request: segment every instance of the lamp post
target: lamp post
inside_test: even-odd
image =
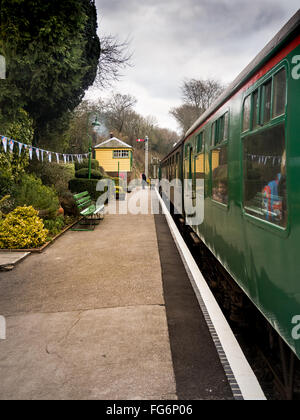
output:
[[[89,113],[88,116],[87,133],[89,140],[89,159],[88,174],[88,178],[90,181],[91,177],[92,157],[92,138],[90,134],[89,133],[89,122],[91,113]],[[92,124],[93,128],[101,126],[101,125],[98,120],[97,115],[96,118],[94,122]]]
[[[148,179],[148,175],[149,159],[149,138],[147,135],[145,138],[145,174],[147,179]]]

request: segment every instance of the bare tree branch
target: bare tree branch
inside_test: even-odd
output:
[[[100,58],[98,66],[98,71],[95,83],[97,87],[104,88],[110,87],[112,83],[118,80],[122,77],[121,70],[126,68],[132,66],[130,61],[132,57],[132,53],[129,52],[129,46],[130,42],[128,39],[123,42],[118,41],[116,37],[112,35],[103,36],[100,40],[101,50]]]
[[[181,87],[182,97],[184,104],[176,108],[170,109],[170,114],[176,119],[184,134],[194,122],[205,112],[224,90],[224,87],[219,82],[212,79],[202,80],[191,79],[189,80],[184,80]]]
[[[188,104],[194,106],[199,109],[202,113],[209,108],[216,98],[223,92],[224,88],[219,82],[211,79],[205,80],[201,80],[192,79],[188,80],[185,80],[181,88],[182,92],[182,98],[185,104]]]

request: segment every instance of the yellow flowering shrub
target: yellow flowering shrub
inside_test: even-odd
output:
[[[10,213],[2,220],[0,220],[0,249],[23,249],[36,248],[44,244],[47,240],[48,230],[44,228],[43,221],[38,217],[38,213],[32,206],[18,207]]]

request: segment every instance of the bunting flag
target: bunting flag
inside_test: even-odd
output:
[[[13,153],[14,145],[14,141],[13,140],[9,140],[9,145],[10,153]]]
[[[7,152],[7,138],[3,136],[1,138],[3,146],[5,152]]]
[[[84,157],[87,158],[89,157],[89,153],[80,155],[76,154],[63,154],[55,152],[48,151],[34,147],[30,145],[24,144],[15,140],[7,138],[7,137],[0,135],[0,146],[2,145],[4,152],[7,153],[8,148],[10,153],[13,153],[15,144],[17,144],[18,153],[20,158],[23,149],[28,151],[30,160],[34,159],[33,158],[33,150],[35,151],[35,155],[38,160],[44,161],[44,154],[45,152],[49,162],[52,163],[52,154],[56,155],[56,160],[57,164],[60,164],[60,156],[62,156],[65,164],[70,163],[70,162],[74,163],[77,158],[77,162],[82,162]],[[1,153],[1,148],[0,151]]]

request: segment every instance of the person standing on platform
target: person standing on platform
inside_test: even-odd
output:
[[[147,179],[145,174],[143,172],[142,177],[142,187],[144,190],[147,183]]]

